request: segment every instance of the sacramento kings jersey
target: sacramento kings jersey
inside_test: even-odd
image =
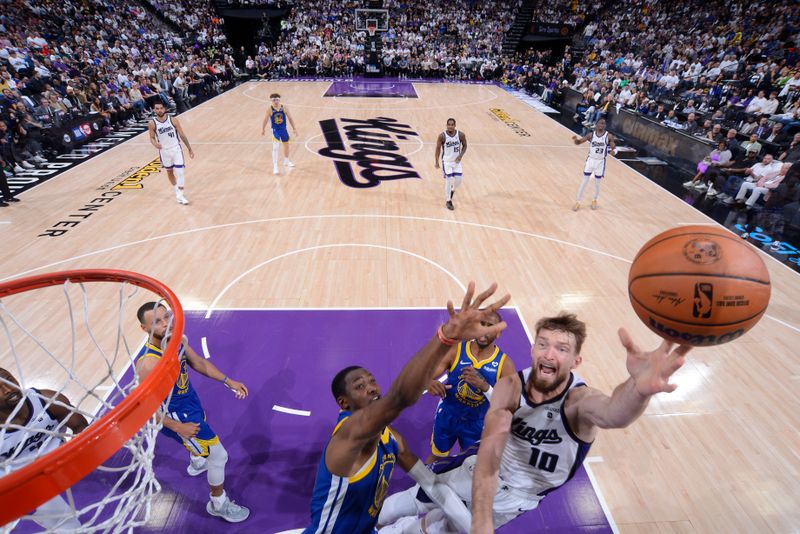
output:
[[[570,372],[567,388],[561,395],[540,404],[533,403],[527,396],[525,385],[533,369],[529,368],[518,373],[522,386],[520,405],[513,415],[510,436],[501,458],[500,477],[504,484],[522,493],[529,494],[532,498],[541,497],[563,485],[572,477],[585,458],[591,445],[579,439],[570,428],[566,418],[564,404],[570,390],[587,385],[576,375]]]
[[[594,159],[605,159],[607,155],[609,147],[608,138],[608,130],[602,136],[598,136],[594,131],[592,135],[591,144],[588,157]]]
[[[187,406],[200,406],[200,400],[189,379],[185,346],[183,343],[179,347],[178,352],[180,367],[180,372],[173,389],[168,408],[170,413],[174,412],[179,413],[186,411]],[[160,359],[163,354],[163,350],[159,347],[153,344],[148,341],[139,352],[136,358],[137,365],[143,357],[152,357]]]
[[[59,426],[59,421],[55,419],[45,410],[43,401],[39,396],[38,390],[28,389],[23,392],[22,402],[26,403],[29,410],[29,416],[22,429],[6,429],[0,444],[0,465],[2,469],[0,476],[7,474],[30,463],[39,457],[50,452],[58,447],[62,441],[48,432],[54,431]],[[62,428],[66,431],[66,424]]]
[[[390,429],[386,427],[381,434],[375,451],[372,456],[356,474],[347,478],[336,476],[329,471],[325,463],[325,450],[319,463],[311,504],[311,522],[302,534],[373,534],[387,492],[393,469],[397,461],[399,446]],[[341,411],[333,435],[352,412]]]
[[[163,149],[174,148],[180,146],[178,135],[169,115],[166,115],[166,120],[162,122],[155,118],[153,119],[155,126],[156,139]]]
[[[483,392],[459,378],[465,367],[473,367],[493,388],[505,362],[506,354],[497,347],[489,357],[480,361],[472,354],[472,349],[478,349],[477,345],[472,341],[468,342],[460,342],[457,347],[456,358],[448,371],[448,377],[444,384],[452,386],[445,397],[440,400],[439,406],[444,408],[449,413],[455,416],[470,420],[483,417],[488,410],[490,404]]]
[[[447,131],[444,132],[443,154],[442,161],[447,163],[456,161],[461,151],[461,144],[458,131],[457,129],[452,137],[448,135]]]

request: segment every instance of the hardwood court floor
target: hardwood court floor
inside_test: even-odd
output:
[[[329,83],[248,83],[182,115],[181,120],[197,155],[186,163],[188,207],[178,205],[163,173],[126,181],[129,188],[111,190],[111,186],[157,157],[143,134],[24,194],[20,204],[2,211],[3,252],[0,258],[0,278],[71,268],[108,267],[145,272],[171,285],[187,308],[368,307],[440,306],[460,296],[465,283],[474,278],[481,287],[496,279],[532,329],[537,318],[567,308],[590,324],[581,373],[590,384],[607,391],[626,377],[625,354],[616,337],[617,327],[626,326],[641,346],[655,346],[659,340],[638,321],[628,302],[626,285],[629,262],[641,245],[656,233],[682,223],[715,223],[613,158],[609,159],[599,211],[570,211],[588,148],[574,146],[567,130],[492,85],[415,84],[419,99],[322,98]],[[768,316],[741,340],[720,347],[695,350],[675,379],[678,391],[654,398],[644,416],[627,430],[601,432],[590,454],[604,459],[592,467],[612,515],[621,532],[794,532],[800,524],[800,441],[799,364],[796,355],[800,340],[800,277],[767,257],[774,290]],[[371,119],[394,118],[417,134],[391,137],[422,179],[387,180],[372,188],[350,188],[341,182],[332,160],[316,153],[337,135],[346,138],[345,119]],[[470,144],[463,161],[465,180],[455,197],[456,212],[444,209],[441,171],[434,169],[434,144],[448,117],[456,117]],[[269,92],[280,92],[300,131],[292,148],[293,170],[272,176],[271,139],[259,135]],[[107,191],[121,192],[86,218],[70,217]],[[320,122],[336,118],[336,130],[323,137]],[[58,237],[42,236],[49,229],[68,230]],[[504,113],[516,120],[516,128],[498,118]],[[53,226],[60,221],[80,221],[75,225]]]

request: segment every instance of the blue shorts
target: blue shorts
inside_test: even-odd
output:
[[[290,138],[287,130],[285,129],[279,130],[273,129],[273,141],[285,142],[283,143],[289,142]]]
[[[168,416],[181,422],[190,422],[199,424],[199,431],[194,437],[188,440],[184,439],[175,432],[165,427],[160,430],[163,434],[181,443],[192,455],[197,456],[207,457],[209,453],[209,448],[214,445],[219,444],[219,438],[206,421],[205,413],[198,400],[188,399],[186,403],[170,403],[170,412]]]
[[[483,417],[476,413],[474,417],[466,418],[453,416],[444,405],[437,408],[431,440],[431,447],[433,455],[441,457],[447,457],[457,440],[462,451],[467,449],[480,440],[483,427]]]

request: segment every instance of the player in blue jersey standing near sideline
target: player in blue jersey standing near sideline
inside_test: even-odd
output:
[[[311,521],[303,534],[373,534],[395,465],[399,465],[419,484],[434,501],[442,502],[445,510],[461,509],[465,513],[462,523],[468,530],[469,516],[463,504],[449,487],[439,482],[437,478],[409,449],[402,437],[388,426],[403,410],[416,402],[433,377],[433,372],[449,354],[449,350],[460,340],[495,337],[507,326],[504,322],[491,322],[490,318],[510,299],[509,294],[484,309],[480,309],[481,304],[495,292],[496,284],[474,298],[474,283],[470,283],[460,310],[455,312],[452,302],[448,302],[449,319],[405,366],[384,397],[372,373],[361,367],[355,366],[344,368],[333,378],[332,391],[341,410],[332,436],[326,446],[319,464],[311,504]]]
[[[270,97],[271,104],[267,111],[262,124],[262,136],[265,135],[267,123],[271,125],[273,136],[273,146],[272,150],[273,172],[277,176],[279,173],[278,159],[279,159],[280,146],[283,145],[283,150],[284,158],[283,163],[285,167],[295,167],[289,158],[289,142],[290,138],[286,124],[287,121],[291,124],[294,136],[297,137],[297,133],[294,121],[285,106],[281,104],[281,96],[274,92]]]
[[[512,360],[495,344],[496,335],[485,335],[470,341],[458,343],[451,352],[450,358],[442,361],[435,371],[434,376],[439,376],[447,370],[447,378],[443,383],[435,379],[431,381],[428,390],[431,394],[440,396],[441,400],[437,406],[431,442],[432,455],[427,459],[428,464],[436,459],[448,456],[457,440],[462,452],[480,440],[484,417],[488,409],[493,387],[500,378],[514,375],[516,370]],[[482,322],[483,326],[490,327],[503,321],[498,313],[493,313]]]
[[[190,463],[187,468],[188,475],[195,476],[207,471],[207,478],[210,489],[210,497],[206,507],[208,513],[234,523],[241,522],[248,518],[250,509],[237,504],[228,497],[224,489],[225,471],[228,455],[219,438],[208,424],[198,395],[189,379],[187,365],[199,373],[222,383],[234,392],[238,399],[244,399],[249,393],[245,385],[224,375],[214,364],[197,354],[188,344],[185,338],[179,349],[180,373],[174,386],[168,407],[168,413],[163,416],[164,427],[161,432],[182,444],[190,452]],[[140,307],[137,314],[142,330],[148,333],[149,338],[136,357],[135,369],[140,382],[153,370],[163,354],[162,343],[167,335],[170,324],[169,313],[165,306],[155,302],[147,302]]]

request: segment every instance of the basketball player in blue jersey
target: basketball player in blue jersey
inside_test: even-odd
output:
[[[281,105],[281,98],[279,94],[274,93],[270,95],[271,104],[266,113],[262,126],[262,136],[265,135],[267,123],[270,123],[273,135],[273,146],[272,150],[273,172],[275,175],[279,175],[278,158],[279,158],[280,146],[282,143],[284,157],[283,164],[287,167],[295,167],[289,158],[289,136],[286,124],[287,120],[291,125],[293,134],[297,138],[297,133],[294,121],[285,106]]]
[[[244,521],[250,514],[249,509],[230,500],[224,489],[225,471],[228,455],[219,438],[206,421],[206,415],[199,398],[189,379],[187,365],[202,375],[222,383],[234,392],[237,399],[244,399],[249,393],[245,385],[224,375],[213,363],[197,354],[188,344],[185,339],[179,348],[180,372],[169,401],[168,413],[163,416],[163,428],[161,432],[182,444],[190,452],[190,462],[186,470],[190,476],[196,476],[206,472],[210,491],[210,499],[206,506],[207,513],[233,523]],[[137,314],[142,330],[149,334],[149,338],[137,355],[135,369],[140,381],[144,380],[155,367],[162,355],[170,319],[169,313],[164,305],[154,302],[147,302],[140,307]]]
[[[428,390],[432,395],[438,395],[442,399],[437,406],[431,442],[432,455],[425,462],[448,456],[457,440],[461,451],[466,450],[480,440],[484,417],[489,407],[489,402],[494,386],[499,378],[516,374],[516,370],[512,360],[495,344],[495,336],[487,335],[467,342],[458,343],[451,352],[449,358],[444,360],[434,372],[434,376],[439,376],[447,370],[447,378],[443,383],[436,379],[431,381]],[[488,317],[482,324],[487,327],[497,324],[503,319],[496,313]]]
[[[320,460],[311,503],[311,522],[303,534],[370,534],[374,532],[395,464],[407,471],[433,499],[452,511],[457,524],[468,525],[469,515],[451,490],[437,481],[435,476],[409,449],[402,437],[388,426],[403,410],[416,402],[432,378],[433,372],[457,340],[480,338],[484,336],[496,337],[506,326],[504,322],[483,326],[491,315],[510,300],[509,294],[483,310],[479,306],[497,290],[495,284],[473,299],[475,283],[470,283],[460,310],[456,314],[452,302],[448,302],[449,319],[405,366],[384,397],[373,375],[363,368],[355,366],[343,369],[333,378],[332,391],[341,410],[336,426]],[[457,520],[459,506],[463,511],[463,519]]]
[[[597,122],[594,131],[589,133],[581,138],[573,135],[572,138],[574,144],[579,145],[587,141],[591,141],[591,145],[584,169],[584,176],[576,197],[576,202],[573,207],[573,211],[578,211],[581,205],[580,203],[587,184],[593,174],[595,178],[595,193],[591,205],[592,210],[598,209],[598,201],[600,193],[600,181],[604,176],[607,154],[611,150],[615,156],[617,152],[614,135],[605,130],[606,124],[606,120],[601,118]]]
[[[590,387],[573,371],[582,361],[581,348],[586,336],[586,325],[573,314],[564,314],[539,320],[531,353],[531,366],[515,375],[501,378],[494,389],[479,448],[454,459],[448,468],[440,469],[438,477],[472,508],[472,534],[488,534],[527,511],[537,507],[542,498],[571,479],[583,461],[600,428],[625,428],[643,413],[652,396],[661,392],[673,392],[677,386],[668,382],[670,378],[683,364],[690,346],[679,346],[673,350],[674,343],[665,340],[653,351],[643,352],[633,342],[625,329],[619,329],[620,340],[627,353],[627,367],[630,377],[615,388],[610,396]],[[455,533],[459,531],[440,510],[435,510],[422,520],[417,519],[417,514],[431,509],[432,505],[408,497],[417,496],[418,488],[413,488],[387,498],[381,521],[395,521],[386,533],[417,533],[423,520],[429,534]]]
[[[464,133],[456,130],[456,122],[454,118],[448,118],[446,125],[446,131],[441,133],[437,139],[435,155],[435,168],[439,169],[439,162],[441,156],[443,173],[445,181],[445,191],[446,207],[451,210],[455,210],[452,201],[455,190],[460,186],[463,176],[461,161],[467,149],[467,141]]]
[[[185,163],[180,141],[186,145],[190,159],[194,157],[194,153],[177,117],[170,117],[163,103],[159,102],[154,105],[155,117],[148,124],[149,134],[151,143],[158,149],[162,168],[166,170],[168,178],[175,189],[176,198],[179,203],[184,205],[189,203],[184,193],[185,181],[184,173]]]

